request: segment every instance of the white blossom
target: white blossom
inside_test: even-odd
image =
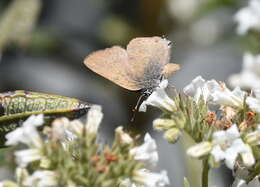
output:
[[[243,35],[247,33],[250,29],[260,30],[260,1],[258,0],[250,0],[248,6],[239,10],[235,15],[234,18],[237,23],[238,21],[238,26],[237,30],[238,34]]]
[[[30,116],[22,125],[21,127],[17,128],[11,132],[6,135],[6,138],[7,140],[5,144],[8,146],[12,145],[16,145],[19,143],[23,143],[29,146],[40,147],[43,145],[41,138],[37,130],[37,127],[43,124],[44,120],[43,119],[43,115],[41,114],[36,116],[34,115]]]
[[[41,160],[43,158],[43,154],[42,154],[41,150],[37,149],[26,149],[24,150],[16,151],[15,153],[16,161],[19,166],[23,168],[27,166],[30,163],[34,161]]]
[[[158,156],[156,143],[154,139],[147,133],[145,136],[143,144],[137,147],[133,148],[130,150],[130,154],[134,155],[134,159],[146,162],[153,166],[158,162]]]
[[[65,118],[60,118],[53,121],[52,126],[52,138],[55,139],[60,140],[63,146],[65,146],[67,142],[73,141],[73,140],[77,138],[76,134],[71,130],[70,131],[71,125],[71,123],[67,118],[63,117]]]
[[[260,89],[254,89],[253,91],[253,95],[255,95],[255,97],[251,96],[247,97],[246,102],[250,109],[256,112],[260,113]]]
[[[233,107],[242,108],[243,107],[244,99],[246,95],[246,92],[243,91],[239,88],[238,87],[231,91],[223,84],[221,89],[217,89],[212,92],[213,101],[215,104],[219,104],[225,106],[229,106]]]
[[[205,102],[209,101],[212,99],[211,95],[211,91],[218,88],[219,86],[219,85],[215,80],[207,81],[200,76],[197,76],[196,78],[192,80],[192,82],[183,89],[184,93],[194,98],[195,102],[198,103],[201,97],[203,98]]]
[[[237,74],[235,74],[229,77],[229,84],[233,87],[241,87],[241,88],[250,90],[251,89],[260,88],[260,85],[258,84],[260,81],[260,55],[257,55],[255,56],[248,52],[244,54],[243,60],[243,64],[241,72]]]
[[[236,178],[232,186],[233,187],[259,187],[260,185],[259,179],[260,178],[256,177],[254,179],[247,184],[245,180],[237,178]]]
[[[252,154],[252,152],[242,140],[240,137],[240,134],[236,125],[237,124],[233,124],[230,128],[224,131],[225,130],[218,131],[214,133],[213,134],[213,139],[212,144],[213,142],[213,147],[211,151],[211,154],[216,162],[221,162],[219,161],[225,160],[226,165],[231,169],[233,169],[236,160],[239,154],[245,153]]]
[[[27,186],[40,187],[48,187],[57,186],[58,184],[57,178],[57,174],[55,172],[51,171],[43,170],[44,171],[38,170],[40,171],[36,171],[30,176],[29,176],[25,182],[26,187]]]
[[[168,85],[168,80],[164,79],[166,80],[161,81],[161,82],[159,85],[147,99],[140,105],[139,110],[139,111],[144,112],[146,112],[147,106],[148,105],[149,105],[161,108],[169,111],[173,111],[173,109],[175,106],[175,102],[170,98],[169,97],[165,91],[165,89]]]
[[[162,187],[169,184],[169,180],[166,171],[162,171],[159,173],[153,173],[145,169],[140,169],[142,170],[137,171],[134,177],[133,176],[133,180],[135,184],[135,185],[130,186],[132,187],[136,186],[137,187]],[[138,185],[139,184],[141,185]]]
[[[88,112],[87,115],[86,129],[88,133],[96,133],[102,120],[103,116],[102,110],[101,106],[97,105],[93,105]]]
[[[244,98],[246,94],[247,93],[243,91],[239,88],[237,88],[232,91],[227,88],[224,83],[221,83],[221,84],[214,80],[206,81],[200,76],[198,76],[188,85],[183,89],[184,93],[188,95],[193,97],[196,103],[198,103],[200,98],[202,97],[203,98],[205,102],[209,102],[212,104],[217,104],[227,106],[238,107],[242,107],[243,105]]]

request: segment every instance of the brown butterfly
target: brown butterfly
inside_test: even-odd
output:
[[[158,37],[139,37],[141,38],[136,38],[130,41],[126,49],[119,46],[115,46],[102,50],[97,51],[91,54],[84,59],[84,64],[91,70],[115,83],[120,86],[129,90],[135,91],[136,90],[141,90],[145,95],[149,95],[159,84],[163,78],[167,77],[176,71],[180,69],[179,65],[175,64],[169,63],[170,57],[171,46],[169,41],[164,38]]]

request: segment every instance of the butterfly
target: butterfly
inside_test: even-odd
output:
[[[89,69],[113,82],[118,85],[124,88],[132,91],[136,91],[140,90],[145,96],[151,94],[154,89],[159,86],[160,82],[165,78],[169,77],[172,73],[180,69],[180,66],[177,64],[169,63],[170,59],[171,46],[171,42],[165,38],[157,37],[139,37],[131,40],[125,49],[119,46],[115,46],[94,52],[85,58],[84,63]]]

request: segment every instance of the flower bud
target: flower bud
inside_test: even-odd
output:
[[[159,131],[167,130],[170,129],[170,128],[175,126],[175,124],[173,120],[169,119],[157,118],[159,119],[157,119],[153,121],[153,125],[154,129],[158,130]]]
[[[128,134],[123,131],[123,127],[121,126],[117,128],[116,127],[115,134],[116,132],[116,137],[120,144],[130,144],[134,141],[133,140],[129,135],[130,134]]]
[[[254,165],[255,163],[255,159],[250,146],[246,144],[246,145],[249,150],[249,151],[242,153],[241,154],[242,160],[244,164],[246,167],[250,167]]]
[[[211,150],[212,148],[212,144],[209,142],[202,142],[200,143],[195,145],[191,147],[187,150],[187,154],[191,156],[196,158],[201,157],[208,154]]]
[[[256,131],[249,133],[245,136],[245,140],[248,144],[253,145],[260,145],[260,130],[256,130]]]
[[[164,133],[164,138],[170,143],[175,143],[177,141],[181,134],[181,131],[179,129],[175,128],[172,128],[168,130]]]

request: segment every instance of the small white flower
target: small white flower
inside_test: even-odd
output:
[[[240,9],[236,14],[234,18],[237,23],[238,21],[238,26],[237,30],[238,34],[243,35],[247,33],[250,29],[260,30],[260,1],[258,0],[250,0],[249,5],[250,6]]]
[[[240,90],[240,88],[237,88],[232,91],[231,91],[226,87],[224,83],[220,84],[216,81],[214,80],[206,81],[200,76],[198,76],[188,85],[183,89],[184,93],[188,95],[193,97],[196,103],[198,103],[198,102],[201,97],[203,98],[205,102],[209,102],[213,104],[217,104],[226,106],[239,107],[239,108],[243,106],[243,103],[246,92]]]
[[[140,105],[139,110],[139,111],[144,112],[146,112],[147,108],[147,105],[149,105],[161,108],[169,111],[173,111],[174,105],[175,107],[175,102],[168,96],[164,89],[166,88],[168,84],[168,80],[164,79],[166,80],[161,81],[161,82],[154,92]]]
[[[242,140],[240,137],[240,134],[236,125],[237,124],[233,124],[229,129],[225,130],[218,131],[213,134],[213,139],[212,144],[213,142],[213,147],[211,151],[211,154],[216,162],[220,162],[221,160],[225,160],[226,165],[231,169],[233,169],[236,160],[239,154],[246,153],[252,154],[252,151],[248,147]]]
[[[64,118],[60,118],[53,121],[52,126],[52,138],[59,140],[62,142],[66,143],[68,141],[72,141],[78,137],[69,129],[71,125],[71,123],[67,118],[63,117]]]
[[[43,187],[48,187],[57,186],[58,184],[57,178],[57,174],[55,172],[51,171],[50,171],[44,170],[46,171],[37,171],[35,172],[30,176],[28,178],[25,182],[25,186]]]
[[[17,128],[11,132],[6,135],[6,138],[7,140],[5,144],[8,146],[12,145],[16,145],[19,143],[23,143],[29,146],[40,147],[43,145],[42,140],[36,128],[41,125],[43,124],[43,115],[41,114],[37,116],[33,115],[28,118],[23,124],[21,127]]]
[[[250,90],[251,89],[260,88],[260,85],[258,84],[260,81],[260,55],[257,55],[255,56],[248,52],[244,54],[243,60],[243,64],[241,72],[239,74],[235,74],[230,77],[229,80],[229,84],[233,87],[239,87]]]
[[[246,167],[250,167],[254,165],[255,163],[255,159],[251,148],[247,143],[246,145],[248,149],[248,151],[244,152],[241,153],[241,156],[243,163]]]
[[[195,102],[198,103],[200,98],[202,97],[203,98],[205,102],[209,101],[212,99],[211,96],[211,91],[217,89],[218,89],[219,85],[215,80],[207,81],[200,76],[199,76],[192,80],[192,82],[183,89],[184,93],[194,98]]]
[[[96,133],[102,120],[103,116],[102,110],[101,106],[97,105],[93,105],[88,112],[87,115],[86,129],[88,133]]]
[[[212,93],[213,101],[215,104],[219,104],[221,105],[234,107],[241,108],[243,107],[244,99],[245,95],[246,97],[246,92],[243,91],[239,88],[238,87],[231,91],[223,84],[221,89],[215,90]]]
[[[237,178],[235,180],[233,184],[232,183],[232,187],[259,187],[260,185],[259,179],[260,178],[256,177],[254,179],[247,184],[245,180]]]
[[[251,96],[247,97],[246,102],[250,109],[251,109],[256,112],[260,113],[260,89],[254,89],[253,92],[253,94],[256,96],[254,97]]]
[[[134,177],[133,176],[133,180],[137,187],[139,187],[138,183],[139,185],[140,183],[140,187],[162,187],[169,184],[169,180],[166,171],[161,171],[161,173],[153,173],[145,169],[140,169],[142,170],[137,171]]]
[[[34,161],[41,160],[43,158],[43,154],[42,154],[41,150],[37,149],[26,149],[24,150],[16,151],[15,153],[16,161],[19,166],[23,168],[27,166],[30,163]]]
[[[145,136],[143,144],[130,150],[130,154],[134,155],[134,159],[142,161],[147,162],[151,165],[154,166],[158,161],[158,156],[156,143],[154,139],[147,133]]]

